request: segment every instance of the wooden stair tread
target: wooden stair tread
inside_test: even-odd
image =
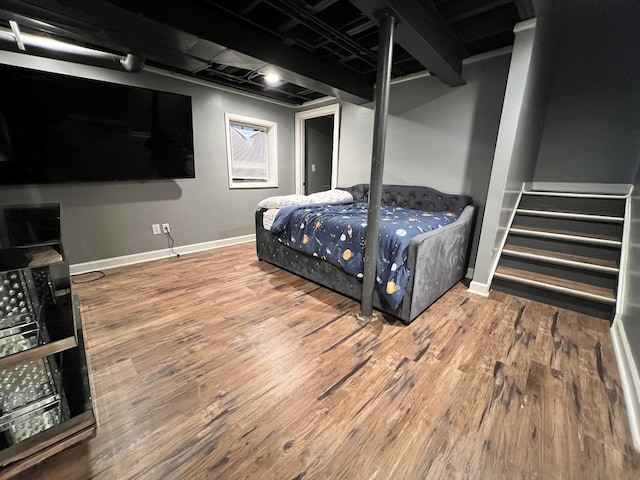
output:
[[[545,190],[523,190],[522,195],[557,197],[570,198],[590,198],[599,199],[622,200],[626,200],[626,195],[610,193],[597,193],[575,192],[560,192]]]
[[[575,232],[558,229],[552,229],[539,227],[515,225],[514,223],[510,230],[520,230],[525,233],[530,232],[533,234],[541,234],[548,233],[558,235],[588,239],[599,240],[609,242],[615,242],[620,245],[621,241],[619,237],[612,235],[606,235],[589,233]]]
[[[547,209],[544,210],[536,208],[518,208],[516,211],[517,214],[535,216],[573,220],[577,220],[608,223],[623,223],[624,219],[623,217],[612,215],[604,215],[573,211],[566,209],[555,209],[551,210]]]
[[[503,278],[538,287],[580,297],[587,298],[608,303],[615,303],[616,296],[613,289],[601,287],[538,273],[521,270],[509,267],[500,266],[496,269],[495,276],[499,278]]]
[[[514,254],[514,256],[529,256],[542,257],[543,260],[548,260],[552,262],[556,260],[560,263],[568,262],[603,267],[616,272],[619,270],[617,262],[610,260],[601,259],[590,257],[559,252],[549,250],[533,248],[524,246],[507,244],[502,251],[507,254]]]

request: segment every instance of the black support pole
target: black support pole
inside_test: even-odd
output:
[[[369,197],[369,205],[367,225],[361,311],[358,318],[364,321],[373,321],[373,303],[374,289],[376,285],[376,264],[378,245],[379,221],[381,206],[383,172],[390,84],[393,48],[394,18],[389,12],[384,12],[380,19],[379,50],[375,96],[374,129]]]

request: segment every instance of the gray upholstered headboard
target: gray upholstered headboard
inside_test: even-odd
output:
[[[462,195],[446,194],[432,188],[423,186],[391,185],[383,185],[382,198],[382,204],[426,211],[456,211],[461,212],[468,205],[472,205],[472,200],[470,196],[466,195]],[[358,184],[350,187],[339,187],[343,190],[350,192],[353,196],[355,201],[360,202],[368,202],[369,184]]]

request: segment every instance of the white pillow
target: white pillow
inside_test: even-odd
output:
[[[268,209],[264,212],[263,217],[263,228],[266,230],[270,230],[280,209]]]
[[[297,194],[290,194],[292,195],[277,196],[269,197],[259,202],[258,207],[263,208],[271,209],[272,208],[281,208],[289,206],[298,205],[303,205],[310,204],[306,196]]]
[[[348,192],[343,190],[337,189],[331,189],[333,190],[324,191],[311,194],[307,196],[310,204],[319,203],[323,203],[346,202],[353,201],[353,196]]]

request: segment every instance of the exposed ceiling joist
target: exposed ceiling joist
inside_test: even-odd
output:
[[[149,2],[142,0],[112,0],[113,4],[205,39],[262,60],[277,67],[278,72],[284,81],[292,83],[354,103],[363,103],[373,100],[373,85],[354,75],[349,70],[322,61],[307,53],[283,44],[275,38],[228,18],[221,19],[211,10],[190,2],[184,2],[177,10],[175,2],[164,0]]]
[[[290,104],[300,104],[330,95],[356,103],[363,103],[371,99],[376,75],[380,11],[390,12],[398,21],[393,59],[392,77],[404,77],[426,69],[447,84],[460,85],[461,58],[513,44],[513,25],[533,16],[532,0],[193,0],[148,2],[140,0],[0,0],[0,26],[7,30],[11,20],[17,21],[24,35],[46,37],[73,45],[121,55],[127,52],[145,59],[149,68],[158,67]],[[84,57],[65,57],[57,50],[39,49],[25,43],[27,55],[37,55],[81,63],[94,64]],[[282,81],[275,85],[267,85],[261,75],[272,71],[280,73]],[[1,42],[0,50],[16,51],[15,34],[8,34],[9,41]]]
[[[521,18],[532,18],[535,14],[533,6],[532,0],[514,0],[514,3],[519,13]]]
[[[465,84],[461,76],[462,58],[466,56],[466,52],[464,48],[455,38],[431,0],[412,1],[400,0],[350,0],[354,5],[371,18],[386,10],[391,10],[399,23],[394,34],[395,40],[428,70],[446,84],[453,86],[457,86]]]
[[[306,5],[301,10],[307,10],[315,14],[329,7],[339,0],[325,0],[320,2],[312,7]],[[283,32],[287,31],[291,29],[300,23],[300,18],[292,18],[284,24],[279,27],[277,31]]]
[[[484,21],[480,22],[474,21],[464,21],[453,26],[455,30],[462,26],[458,32],[459,39],[467,44],[484,39],[503,33],[512,33],[514,24],[517,20],[517,14],[510,9],[500,8],[494,14],[489,17],[487,13],[483,13],[478,17],[486,17]]]
[[[440,10],[443,17],[447,22],[452,23],[469,18],[502,6],[512,3],[515,0],[452,0],[442,4]]]

